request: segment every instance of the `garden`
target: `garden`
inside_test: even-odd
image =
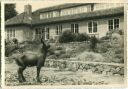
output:
[[[124,81],[124,49],[123,34],[124,33],[119,30],[117,31],[113,31],[108,33],[103,37],[99,39],[94,36],[90,37],[86,33],[78,34],[74,34],[68,31],[63,32],[60,36],[57,42],[53,39],[50,39],[50,44],[51,46],[49,50],[45,64],[45,65],[46,66],[41,69],[41,78],[42,82],[41,83],[37,83],[35,78],[34,76],[36,72],[36,69],[31,68],[27,68],[24,72],[25,77],[27,78],[27,82],[23,83],[19,83],[17,79],[17,67],[13,59],[14,57],[18,57],[17,53],[18,54],[21,54],[27,51],[30,52],[38,52],[40,46],[40,42],[36,41],[29,41],[21,43],[20,42],[19,44],[17,39],[12,39],[14,40],[5,43],[5,52],[6,58],[5,56],[6,68],[6,75],[5,77],[6,85],[33,85],[37,84],[45,85],[89,85],[118,84],[122,84]]]

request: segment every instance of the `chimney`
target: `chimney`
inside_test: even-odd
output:
[[[29,15],[31,15],[32,11],[32,6],[28,4],[29,5],[25,5],[24,8],[24,12]]]

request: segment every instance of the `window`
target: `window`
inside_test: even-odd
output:
[[[49,39],[49,33],[50,35],[49,30],[48,26],[45,30],[45,39]]]
[[[15,36],[15,29],[7,29],[7,37],[10,38],[14,38]]]
[[[79,25],[77,24],[71,24],[71,32],[74,33],[79,33]]]
[[[62,25],[58,25],[57,27],[56,25],[56,35],[60,35],[62,32]]]
[[[90,4],[92,5],[88,5],[87,8],[87,12],[90,12],[94,10],[94,4]]]
[[[91,33],[96,33],[97,31],[97,22],[93,21],[92,21],[88,23],[88,32]]]
[[[119,29],[119,19],[112,19],[108,21],[108,25],[109,31],[113,30],[116,29],[114,30],[118,29]]]
[[[44,33],[44,28],[36,28],[35,31],[35,37],[38,39],[42,38]]]

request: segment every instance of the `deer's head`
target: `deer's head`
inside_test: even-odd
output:
[[[50,46],[49,42],[44,42],[44,40],[42,38],[41,41],[42,45],[43,43],[42,47],[42,51],[49,51],[47,50],[51,47]]]

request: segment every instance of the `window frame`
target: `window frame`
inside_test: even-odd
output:
[[[45,40],[51,39],[50,38],[50,28],[49,27],[45,27]]]
[[[45,31],[44,32],[44,27],[40,28],[35,28],[35,38],[38,38],[36,39],[42,38],[43,34]]]
[[[98,31],[98,21],[94,21],[91,20],[91,21],[90,20],[87,24],[88,33],[91,34],[96,34]],[[96,23],[96,33],[94,30],[94,22]],[[92,25],[91,24],[92,27],[89,27],[89,23],[91,22]],[[91,32],[88,30],[91,28]]]
[[[79,33],[79,24],[77,23],[72,23],[71,26],[71,32],[74,33]]]
[[[110,31],[114,30],[118,30],[120,27],[120,18],[113,18],[113,19],[109,19],[108,22],[108,30]],[[109,22],[111,20],[112,20],[113,26],[112,24],[113,29],[109,29],[109,25],[110,27]],[[119,23],[118,24],[118,28],[115,28],[115,20],[117,20],[118,19]]]
[[[16,36],[16,30],[12,28],[8,29],[7,28],[6,35],[9,39],[10,38],[15,38]]]
[[[62,34],[62,30],[63,28],[61,24],[56,26],[56,30],[55,31],[56,35],[58,35]]]

